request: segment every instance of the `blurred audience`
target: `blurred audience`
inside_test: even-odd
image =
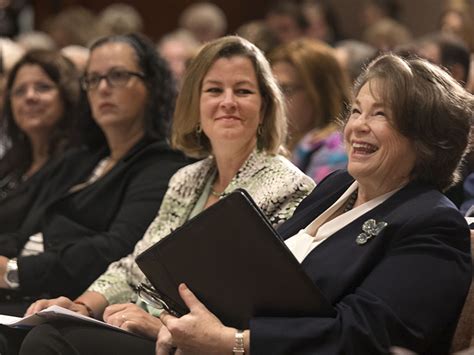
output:
[[[20,34],[15,38],[15,42],[25,49],[25,51],[36,49],[52,50],[56,49],[56,44],[52,38],[47,33],[40,31],[31,31],[27,32],[24,32]]]
[[[12,38],[19,34],[21,29],[22,23],[22,18],[25,12],[28,11],[31,0],[0,0],[0,37],[8,37]]]
[[[123,3],[113,3],[102,10],[98,16],[98,26],[103,33],[107,35],[117,35],[131,33],[139,33],[144,31],[144,21],[140,13],[131,5]]]
[[[61,156],[66,149],[79,143],[77,128],[77,109],[79,98],[79,89],[78,74],[71,62],[56,52],[43,50],[34,50],[29,52],[14,66],[9,75],[6,87],[5,105],[0,124],[1,141],[8,141],[8,147],[0,163],[0,233],[12,232],[18,229],[36,197],[47,182],[44,177],[54,164],[52,162]]]
[[[280,43],[287,43],[305,36],[308,29],[309,24],[300,6],[293,2],[288,0],[279,0],[279,1],[271,5],[267,11],[265,16],[265,20],[268,27],[274,34]]]
[[[227,19],[223,10],[216,5],[210,2],[196,2],[198,3],[193,3],[184,9],[180,16],[179,21],[180,27],[190,31],[200,43],[204,43],[213,40],[222,36],[226,33],[227,27]]]
[[[200,45],[191,32],[181,29],[165,35],[161,38],[157,46],[159,52],[163,58],[167,61],[174,76],[177,82],[178,88],[179,90],[186,69],[189,62],[198,51]]]
[[[470,69],[470,53],[468,47],[461,39],[454,35],[443,33],[436,33],[422,37],[418,42],[418,55],[428,60],[433,63],[441,66],[448,70],[451,75],[463,86],[466,86]]]
[[[400,17],[400,8],[397,0],[365,0],[362,10],[363,23],[366,25],[362,37],[364,41],[381,51],[386,52],[391,50],[398,46],[403,45],[411,41],[412,36],[408,28],[399,21]]]
[[[90,53],[89,49],[86,47],[78,45],[69,45],[61,49],[62,54],[73,62],[77,69],[81,74],[84,73]]]
[[[94,40],[98,38],[102,34],[98,25],[97,16],[90,10],[82,6],[77,5],[68,7],[60,12],[56,15],[48,19],[44,25],[44,29],[54,40],[58,49],[69,45],[78,45],[87,46]]]
[[[343,138],[338,121],[350,99],[350,83],[335,55],[335,50],[323,42],[309,39],[301,39],[276,48],[269,56],[273,71],[287,99],[289,122],[289,137],[287,141],[288,147],[292,153],[292,161],[308,175],[318,182],[334,170],[347,167],[347,156],[343,144]]]
[[[269,29],[265,21],[261,20],[255,20],[243,24],[237,29],[236,34],[241,37],[246,39],[255,45],[266,54],[267,54],[279,44],[279,41],[275,34]]]
[[[308,22],[308,27],[306,31],[306,35],[311,38],[323,41],[331,45],[333,45],[342,39],[342,36],[339,27],[336,14],[331,4],[328,0],[305,0],[302,5],[302,10]]]
[[[15,42],[7,38],[0,38],[0,120],[2,120],[2,114],[4,103],[6,80],[9,72],[12,68],[24,54],[25,50]],[[0,157],[2,157],[4,153],[6,146],[8,142],[5,137],[0,136]]]
[[[474,52],[474,23],[472,17],[472,13],[473,9],[468,1],[447,1],[446,6],[441,15],[440,18],[439,28],[441,32],[455,35],[462,39],[466,43],[469,48],[470,52]]]
[[[342,40],[344,41],[337,42],[335,48],[335,55],[341,65],[346,71],[348,76],[351,80],[351,82],[355,82],[356,78],[361,74],[365,67],[378,53],[377,49],[370,45],[360,41],[354,40]]]

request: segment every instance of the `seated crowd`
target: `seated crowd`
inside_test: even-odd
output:
[[[359,56],[345,53],[334,31],[325,34],[327,40],[276,35],[276,45],[265,53],[252,41],[236,35],[207,37],[176,66],[147,36],[134,32],[108,34],[92,41],[80,66],[58,49],[28,49],[6,73],[0,120],[0,314],[20,317],[29,316],[55,305],[118,327],[124,331],[68,320],[50,320],[29,329],[0,325],[0,354],[357,354],[448,354],[470,346],[469,341],[455,342],[472,279],[471,234],[463,213],[472,213],[473,177],[470,151],[474,98],[468,89],[470,58],[462,39],[442,33]],[[246,190],[312,282],[316,284],[333,308],[334,316],[258,314],[251,318],[248,329],[237,329],[217,317],[186,284],[177,279],[177,291],[190,312],[180,317],[137,296],[138,286],[149,282],[135,261],[138,255],[237,189]],[[291,6],[276,6],[267,16],[303,16]],[[302,9],[323,11],[309,2]],[[304,21],[295,33],[312,27]]]

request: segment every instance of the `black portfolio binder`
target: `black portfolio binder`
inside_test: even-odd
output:
[[[303,316],[330,316],[334,314],[334,310],[308,276],[246,191],[238,189],[222,199],[152,246],[137,257],[136,262],[154,287],[162,300],[180,315],[189,312],[178,294],[178,284],[185,283],[206,306],[213,313],[226,325],[241,329],[248,328],[249,320],[255,316]]]

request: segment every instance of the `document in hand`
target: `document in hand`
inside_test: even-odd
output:
[[[138,256],[136,262],[154,287],[158,295],[168,306],[181,315],[189,312],[178,294],[178,284],[185,283],[195,294],[225,325],[240,328],[248,328],[249,320],[255,316],[330,316],[334,314],[334,310],[317,287],[309,278],[300,265],[246,191],[238,189],[198,215]]]
[[[35,314],[23,318],[4,315],[0,315],[0,324],[12,327],[23,328],[30,328],[50,320],[63,319],[72,320],[82,322],[90,323],[124,332],[128,332],[117,327],[95,319],[82,315],[59,306],[53,305]]]

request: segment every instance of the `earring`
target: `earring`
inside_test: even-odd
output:
[[[200,123],[198,123],[195,130],[196,135],[200,135],[202,132],[202,128]]]
[[[259,124],[257,130],[257,136],[260,136],[258,137],[262,136],[263,130],[263,125],[261,124]]]

